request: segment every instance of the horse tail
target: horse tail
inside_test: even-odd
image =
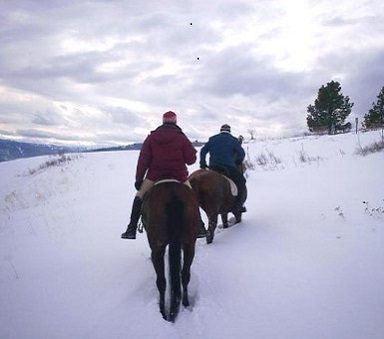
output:
[[[171,295],[170,316],[170,320],[173,322],[177,315],[181,298],[181,253],[182,233],[184,225],[183,218],[184,220],[184,206],[181,200],[175,196],[174,196],[167,207],[167,211],[169,227],[169,234],[170,238],[169,247],[169,268]]]

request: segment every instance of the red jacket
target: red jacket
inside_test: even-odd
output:
[[[142,180],[147,171],[146,178],[153,181],[157,181],[163,179],[175,179],[183,182],[187,180],[188,174],[186,165],[192,165],[196,160],[196,150],[188,139],[177,125],[165,123],[152,132],[145,140],[141,150],[137,166],[136,175],[136,181]]]

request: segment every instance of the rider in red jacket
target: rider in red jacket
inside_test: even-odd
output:
[[[137,166],[135,186],[138,191],[134,200],[131,216],[131,219],[126,231],[120,236],[124,239],[135,239],[138,221],[140,217],[143,198],[145,193],[158,181],[164,179],[175,179],[189,186],[187,165],[192,165],[196,160],[196,151],[192,144],[182,131],[181,128],[176,125],[177,121],[177,117],[174,112],[170,111],[163,114],[163,124],[153,131],[145,140],[140,153]],[[199,237],[205,236],[205,229],[199,232]]]
[[[196,150],[180,128],[175,123],[165,122],[147,137],[142,147],[137,165],[136,180],[138,182],[142,181],[147,171],[146,179],[153,181],[157,181],[163,179],[175,179],[182,182],[186,181],[188,176],[187,165],[192,165],[196,160]]]

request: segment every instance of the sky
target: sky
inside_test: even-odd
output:
[[[149,132],[161,124],[162,113],[171,110],[178,114],[178,124],[190,139],[204,141],[218,132],[223,123],[231,124],[233,135],[249,137],[251,130],[256,137],[278,137],[298,134],[306,131],[307,106],[314,103],[319,88],[332,80],[339,81],[344,95],[349,96],[354,105],[350,120],[365,116],[384,84],[384,3],[380,0],[331,1],[325,0],[265,0],[243,1],[239,0],[143,1],[101,0],[79,1],[42,0],[38,1],[2,0],[0,4],[0,138],[34,142],[72,145],[101,146],[142,142]]]

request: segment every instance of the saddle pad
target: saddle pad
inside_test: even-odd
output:
[[[221,173],[217,172],[215,173],[218,173],[224,177],[229,183],[230,185],[231,193],[233,196],[237,196],[238,194],[238,189],[236,185],[233,180],[228,177],[225,175]]]
[[[232,195],[235,196],[239,195],[238,194],[238,190],[236,185],[233,180],[224,175],[223,175],[228,181],[230,185]]]
[[[153,185],[157,185],[163,183],[173,182],[177,183],[181,183],[181,182],[175,179],[163,179],[158,181]]]

